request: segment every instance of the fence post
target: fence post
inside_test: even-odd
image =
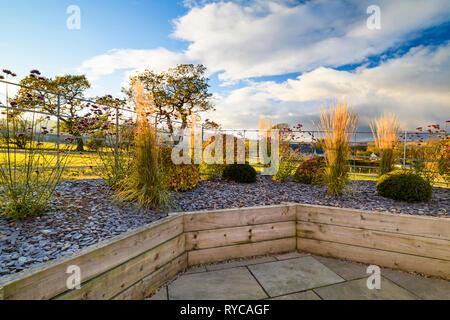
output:
[[[57,164],[58,170],[60,167],[60,115],[61,99],[61,95],[62,94],[58,93],[57,98]]]
[[[117,105],[116,107],[116,122],[115,127],[116,125],[116,136],[115,151],[116,155],[115,157],[116,167],[118,167],[118,161],[119,161],[118,157],[119,139],[119,109]]]
[[[244,128],[243,132],[244,146],[244,162],[248,161],[247,160],[247,158],[246,154],[247,156],[246,145],[246,131]]]
[[[203,144],[204,130],[203,124],[201,124],[201,139],[202,151],[203,149]]]
[[[404,134],[404,144],[403,161],[403,170],[407,169],[406,168],[406,152],[407,136],[407,132],[405,129]]]

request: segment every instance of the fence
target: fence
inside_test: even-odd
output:
[[[67,95],[60,93],[19,84],[4,80],[0,80],[5,86],[3,96],[0,91],[0,109],[10,112],[19,112],[26,115],[40,115],[40,128],[53,126],[56,130],[52,129],[45,137],[44,141],[55,143],[44,152],[57,157],[56,166],[60,164],[61,146],[73,144],[64,139],[71,139],[84,145],[89,141],[99,141],[102,148],[114,148],[116,152],[120,146],[131,142],[132,136],[127,139],[123,128],[132,128],[136,115],[131,106],[124,107]],[[358,150],[365,150],[369,144],[373,141],[372,132],[357,131],[353,133],[351,141],[352,153],[349,158],[349,165],[352,174],[359,176],[375,177],[377,169],[377,155],[358,154]],[[436,159],[419,159],[410,156],[411,151],[415,149],[424,150],[433,149],[439,152],[441,148],[414,144],[420,139],[436,137],[438,133],[420,132],[403,132],[401,142],[397,147],[397,168],[404,170],[412,170],[411,161],[436,162]],[[304,156],[323,155],[323,151],[314,138],[321,136],[322,132],[306,130],[293,130],[289,132],[293,137],[291,147],[299,150]],[[93,107],[103,108],[104,114],[95,121],[97,125],[105,124],[108,128],[100,135],[96,134],[100,130],[75,134],[67,134],[63,123],[86,120]],[[27,90],[41,96],[47,95],[48,104],[43,98],[41,104],[27,105],[26,101],[15,101],[9,97],[8,89],[16,92],[20,89]],[[259,139],[258,129],[223,129],[219,131],[224,134],[229,134],[247,141]],[[155,122],[158,142],[165,143],[171,140],[167,124],[159,121]],[[214,130],[199,125],[202,144],[218,131]],[[23,131],[1,128],[0,133],[8,141],[12,135],[27,134]],[[88,159],[98,152],[86,151],[81,152],[72,150],[66,153],[70,155],[80,155]],[[73,169],[94,168],[99,166],[80,163],[76,165],[70,165],[65,168]],[[18,155],[28,152],[17,148],[12,151]],[[11,151],[0,147],[0,155]],[[78,111],[74,113],[68,106],[74,106]],[[435,181],[448,186],[448,181]],[[180,122],[176,120],[172,123],[179,126]],[[435,170],[428,173],[439,174]],[[35,169],[45,169],[43,166]]]

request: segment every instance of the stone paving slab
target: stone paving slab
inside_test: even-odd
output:
[[[149,300],[186,299],[198,300],[207,299],[226,299],[233,300],[246,299],[250,300],[257,299],[292,300],[345,299],[431,299],[450,300],[450,282],[445,280],[425,278],[421,276],[387,268],[381,268],[382,282],[381,290],[369,290],[366,284],[367,276],[366,271],[367,265],[348,261],[302,253],[290,252],[291,253],[237,260],[214,264],[192,267],[155,293]]]
[[[192,267],[187,270],[186,270],[184,274],[189,274],[202,272],[206,272],[207,270],[205,266],[196,266]]]
[[[246,267],[237,267],[235,268],[190,274],[184,274],[179,277],[168,285],[169,300],[251,300],[264,299],[268,297],[255,279]]]
[[[329,300],[418,300],[419,298],[387,279],[382,277],[381,280],[381,287],[379,290],[375,289],[371,290],[367,288],[367,278],[349,281],[320,288],[314,290],[322,299]]]
[[[321,256],[313,255],[314,258],[326,266],[334,272],[346,280],[352,280],[370,276],[366,273],[368,265],[367,264],[359,263],[337,259],[326,257]]]
[[[223,262],[219,263],[206,265],[206,270],[211,271],[226,269],[245,266],[256,264],[258,264],[267,262],[278,261],[272,256],[263,256],[261,257],[251,258],[247,259],[228,261]]]
[[[317,294],[310,290],[310,291],[301,292],[277,297],[269,299],[270,300],[321,300],[319,296]]]
[[[339,276],[310,256],[307,256],[299,258],[247,266],[268,294],[272,297],[288,294],[326,285],[342,282],[344,280]]]
[[[398,285],[407,290],[413,293],[419,297],[423,299],[432,300],[450,300],[450,282],[442,279],[437,279],[425,278],[418,275],[410,274],[405,272],[399,271],[383,268],[381,271],[381,275],[387,278]]]

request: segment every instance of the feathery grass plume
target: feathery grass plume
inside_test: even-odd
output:
[[[153,123],[148,120],[148,115],[153,113],[154,109],[154,102],[152,96],[145,93],[139,79],[135,78],[132,83],[133,88],[135,108],[137,116],[137,122],[135,136],[135,154],[131,168],[131,172],[124,180],[119,189],[118,194],[118,198],[122,200],[135,201],[143,208],[150,208],[157,209],[161,207],[166,207],[169,203],[170,196],[165,184],[163,172],[158,162],[159,156],[156,144],[156,136]]]
[[[348,182],[348,176],[347,157],[350,151],[350,140],[356,126],[357,117],[356,113],[350,112],[347,106],[347,102],[345,101],[342,103],[335,103],[330,109],[328,114],[325,108],[321,109],[320,122],[317,126],[314,122],[314,125],[323,135],[326,154],[326,166],[325,170],[324,181],[328,188],[328,192],[333,195],[340,195]]]
[[[272,124],[270,120],[267,120],[262,116],[261,115],[258,124],[259,133],[260,139],[258,143],[258,151],[259,159],[265,164],[269,163],[269,156],[271,153],[271,140],[272,128]]]
[[[265,136],[269,137],[271,136],[272,124],[269,120],[264,120],[266,119],[262,116],[261,115],[258,123],[258,127],[261,132],[267,132],[267,135]]]
[[[392,171],[394,162],[394,149],[397,144],[398,140],[398,135],[399,127],[398,118],[394,114],[390,113],[386,113],[381,117],[373,123],[370,124],[371,129],[374,137],[375,146],[380,149],[381,159],[379,169],[379,174],[380,176],[389,172]]]

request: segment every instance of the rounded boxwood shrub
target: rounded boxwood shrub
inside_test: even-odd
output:
[[[253,167],[248,164],[228,164],[224,169],[222,175],[222,179],[243,183],[251,183],[256,182],[257,173]]]
[[[376,185],[378,194],[382,196],[396,200],[400,200],[410,202],[416,202],[429,201],[432,196],[432,187],[430,183],[419,175],[411,172],[398,171],[394,171],[380,177]]]
[[[165,175],[165,180],[169,189],[176,191],[184,192],[196,187],[199,181],[199,170],[198,165],[190,164],[180,164],[176,165],[172,162],[171,157],[172,148],[168,147],[160,147],[160,162]]]
[[[303,162],[299,165],[294,175],[294,181],[306,184],[323,184],[323,176],[326,165],[325,159],[322,157],[314,157]]]

